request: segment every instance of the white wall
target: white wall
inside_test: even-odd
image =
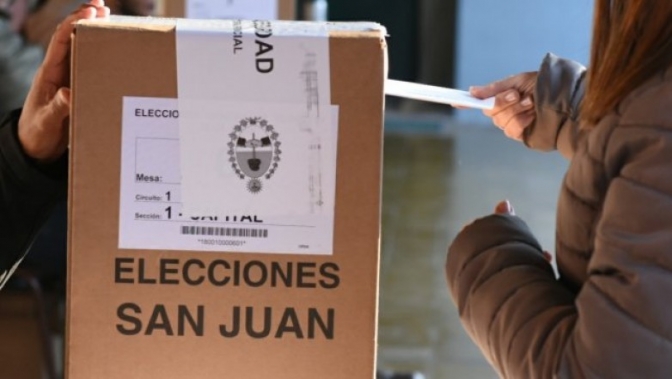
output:
[[[587,64],[589,59],[593,1],[589,0],[563,0],[559,1],[539,0],[460,0],[458,4],[458,15],[456,57],[456,87],[466,89],[470,86],[484,84],[519,72],[537,70],[543,56],[549,52]],[[456,111],[456,116],[463,121],[483,122],[487,120],[480,111]]]

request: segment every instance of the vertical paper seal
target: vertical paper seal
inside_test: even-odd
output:
[[[180,20],[177,27],[178,98],[183,210],[192,214],[242,212],[263,213],[267,215],[302,215],[319,213],[327,207],[333,208],[333,190],[322,188],[325,184],[335,184],[329,178],[335,175],[334,139],[330,93],[329,46],[327,26],[318,24],[300,24],[265,21],[202,21]],[[318,196],[321,191],[330,191],[330,199]]]
[[[326,24],[231,20],[178,20],[176,36],[178,91],[181,215],[195,219],[235,220],[243,218],[263,221],[265,228],[282,228],[275,236],[282,234],[292,239],[257,251],[278,251],[277,246],[285,245],[283,251],[305,251],[309,253],[332,254],[335,198],[338,124],[338,108],[331,105],[329,38]],[[303,238],[311,234],[318,238]]]

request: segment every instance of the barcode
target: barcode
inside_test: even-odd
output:
[[[213,236],[236,237],[261,238],[268,238],[268,229],[237,228],[217,227],[189,226],[181,226],[181,233],[184,235],[194,235]]]

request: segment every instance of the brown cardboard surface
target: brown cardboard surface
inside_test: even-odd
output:
[[[380,32],[332,33],[330,40],[332,103],[340,106],[334,248],[333,257],[314,256],[123,250],[118,249],[122,96],[177,97],[177,88],[174,27],[163,25],[108,25],[78,25],[74,39],[73,66],[73,110],[71,130],[71,159],[67,352],[66,368],[69,379],[185,378],[364,379],[373,377],[376,352],[378,275],[381,191],[383,88],[385,73],[385,48]],[[181,262],[196,259],[208,264],[218,259],[246,262],[253,261],[314,265],[333,263],[338,264],[340,284],[337,289],[227,286],[199,285],[139,284],[140,258],[144,259],[145,278],[159,278],[158,268],[162,259],[175,259]],[[268,306],[272,311],[272,332],[268,338],[257,339],[241,334],[235,338],[223,338],[219,332],[219,324],[230,324],[234,306],[254,308],[257,330],[261,329],[260,317]],[[310,338],[306,316],[309,307],[317,309],[325,315],[327,309],[334,309],[334,337],[330,339],[317,332]],[[122,335],[116,327],[123,323],[118,316],[118,306],[132,302],[141,308],[142,331],[137,335]],[[187,323],[180,334],[177,315],[179,305],[185,306],[195,315],[199,305],[204,309],[204,336],[197,336]],[[288,306],[296,310],[304,339],[291,332],[275,339],[275,333],[283,312]],[[115,258],[134,258],[134,278],[135,284],[115,284]],[[147,336],[148,323],[157,304],[163,305],[174,336],[164,329],[155,329]]]
[[[185,17],[185,13],[186,5],[188,0],[164,0],[159,8],[163,11],[160,15],[167,17],[172,17],[181,18]],[[296,0],[278,0],[278,20],[296,20]],[[248,0],[253,1],[255,0]]]
[[[22,292],[4,291],[0,296],[0,346],[0,378],[23,379],[41,379],[45,373],[44,354],[42,347],[37,305],[30,292]]]

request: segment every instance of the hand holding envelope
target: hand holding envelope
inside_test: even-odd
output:
[[[447,104],[455,106],[461,106],[469,108],[488,109],[493,109],[495,105],[495,98],[480,99],[470,94],[469,92],[453,89],[414,83],[388,79],[385,85],[385,91],[386,95],[401,97],[417,100]]]
[[[536,115],[533,96],[537,78],[537,72],[526,72],[503,79],[484,86],[471,87],[469,92],[453,89],[393,80],[386,80],[385,93],[388,95],[451,105],[459,109],[468,108],[482,109],[484,114],[492,119],[493,123],[502,130],[507,137],[519,141],[523,139],[524,130],[534,122]]]

